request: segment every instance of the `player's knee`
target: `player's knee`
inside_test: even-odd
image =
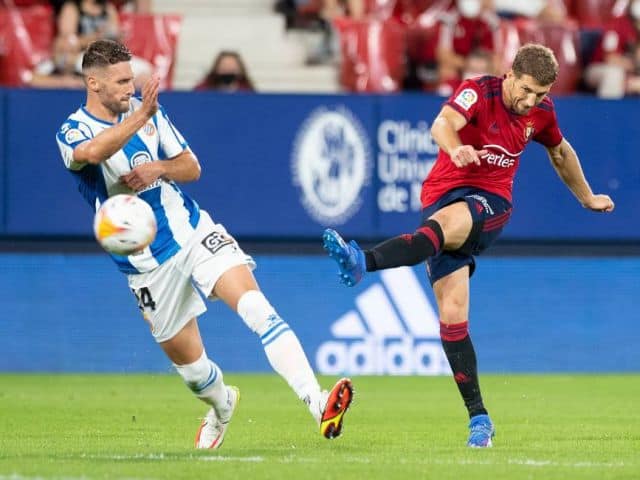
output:
[[[273,307],[266,298],[263,293],[257,290],[250,290],[243,294],[238,302],[237,311],[239,315],[250,329],[261,337],[265,335],[273,327],[279,325],[285,325],[283,321],[278,315]]]
[[[461,303],[452,301],[440,305],[440,319],[441,323],[448,325],[461,323],[467,321],[468,314],[466,306]]]
[[[184,365],[175,365],[176,369],[189,389],[193,391],[196,395],[201,393],[216,382],[223,374],[212,361],[208,358],[204,350],[201,357],[193,363]]]

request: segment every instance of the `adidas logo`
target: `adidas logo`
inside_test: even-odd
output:
[[[331,331],[334,339],[322,342],[316,353],[316,369],[323,374],[337,375],[380,374],[403,375],[438,375],[452,373],[440,343],[438,318],[413,270],[407,267],[403,267],[379,272],[381,281],[369,287],[355,298],[356,309],[348,311],[332,324]]]

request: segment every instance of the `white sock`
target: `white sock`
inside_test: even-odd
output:
[[[227,388],[223,381],[223,376],[222,372],[214,362],[208,359],[205,350],[196,362],[185,365],[175,365],[176,369],[183,379],[188,388],[200,399],[214,408],[219,415],[227,413],[228,405],[228,395]]]
[[[280,318],[261,292],[253,290],[243,294],[238,304],[238,313],[252,330],[259,335],[269,362],[272,367],[290,386],[299,398],[306,403],[320,396],[321,390],[313,371],[298,339],[287,323]]]

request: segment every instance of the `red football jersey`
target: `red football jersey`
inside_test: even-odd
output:
[[[472,164],[461,168],[456,167],[449,155],[440,149],[435,165],[423,183],[421,198],[423,208],[433,203],[446,192],[452,189],[464,186],[476,187],[498,195],[511,202],[513,180],[519,164],[519,159],[527,143],[531,140],[538,142],[547,147],[557,146],[563,138],[558,126],[553,103],[548,96],[526,115],[518,115],[503,104],[502,89],[503,78],[491,76],[484,76],[464,81],[450,99],[445,103],[463,115],[469,122],[458,133],[463,144],[472,146],[477,150],[489,150],[481,159],[481,165]]]

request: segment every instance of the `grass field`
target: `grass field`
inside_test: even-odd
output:
[[[243,396],[223,447],[217,451],[195,451],[191,442],[207,406],[192,397],[176,375],[0,375],[0,480],[47,479],[224,479],[401,479],[598,479],[640,479],[640,375],[485,376],[482,380],[487,404],[498,430],[492,450],[471,450],[464,446],[467,434],[465,414],[451,378],[386,377],[356,377],[356,398],[345,422],[344,436],[331,442],[320,437],[309,415],[278,376],[226,375],[227,383],[239,385]],[[336,379],[323,379],[327,387]]]

